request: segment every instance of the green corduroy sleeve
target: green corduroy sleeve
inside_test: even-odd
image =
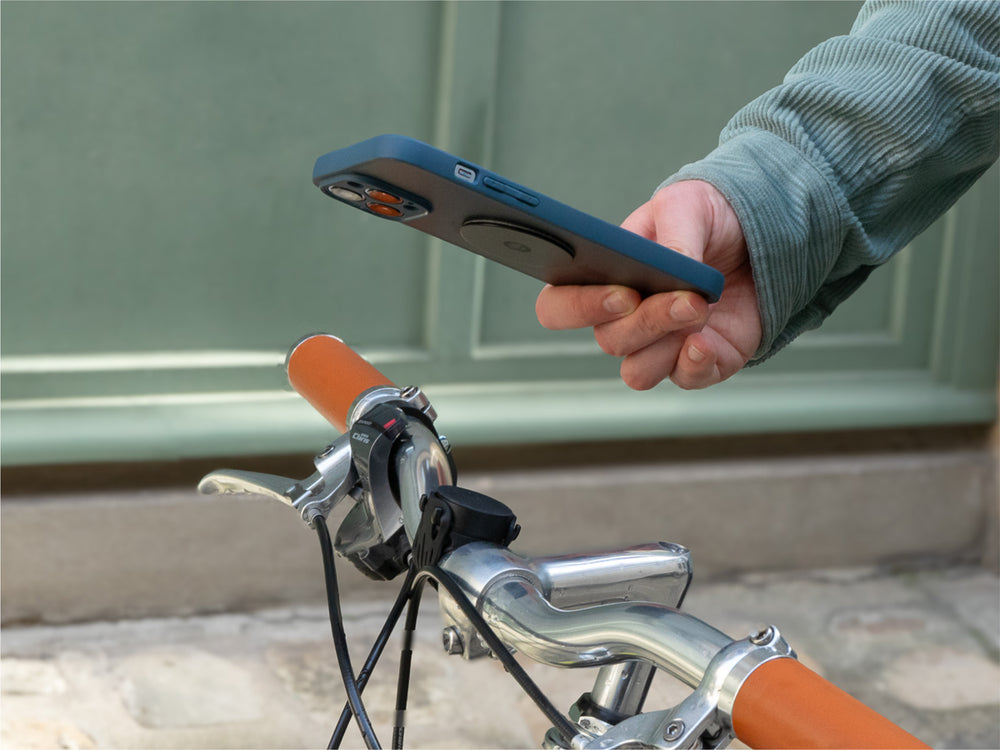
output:
[[[996,159],[1000,148],[1000,2],[920,0],[913,2],[868,2],[848,35],[830,39],[809,52],[788,74],[783,83],[741,109],[721,133],[719,146],[702,160],[686,166],[660,186],[690,179],[708,181],[725,195],[739,218],[749,248],[763,325],[763,341],[750,363],[762,362],[804,331],[815,328],[866,279],[872,269],[883,263],[946,211]]]

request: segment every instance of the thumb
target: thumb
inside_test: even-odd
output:
[[[663,188],[656,192],[652,199],[631,214],[621,226],[626,229],[699,261],[703,259],[707,243],[711,233],[713,213],[709,196],[710,185],[696,181],[682,181]]]

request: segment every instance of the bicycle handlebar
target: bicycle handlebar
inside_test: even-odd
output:
[[[732,641],[717,630],[666,605],[628,601],[613,602],[605,598],[601,587],[581,587],[579,578],[590,580],[592,570],[578,559],[570,569],[573,590],[582,588],[588,596],[563,610],[546,592],[545,579],[554,592],[567,588],[559,562],[534,563],[509,556],[505,546],[470,544],[445,556],[440,567],[462,586],[469,599],[504,634],[506,643],[538,661],[561,666],[594,666],[638,657],[664,669],[696,689],[696,696],[712,699],[738,739],[753,747],[927,747],[919,740],[796,661],[775,628],[771,639]],[[290,385],[341,432],[382,399],[408,399],[389,379],[338,338],[324,333],[304,338],[290,350],[286,364]],[[450,465],[438,441],[443,439],[421,424],[407,434],[411,443],[426,432],[426,439],[402,447],[395,455],[398,498],[380,497],[390,491],[365,485],[374,500],[391,502],[394,515],[402,507],[411,539],[420,519],[420,499],[429,489],[451,481]],[[609,742],[617,729],[635,732],[628,719],[604,736]],[[679,580],[690,573],[687,568],[668,573]],[[420,409],[433,413],[425,397]],[[415,450],[423,457],[419,462],[411,458]]]
[[[737,694],[733,709],[733,726],[736,736],[750,747],[785,748],[829,747],[834,748],[924,748],[928,746],[887,719],[792,658],[779,658],[760,664],[747,678]]]
[[[291,349],[285,362],[289,383],[301,395],[323,416],[342,433],[346,432],[348,415],[352,404],[361,394],[373,387],[394,385],[388,378],[337,337],[327,334],[314,334],[303,339]]]
[[[557,607],[546,597],[538,572],[548,564],[524,559],[491,544],[472,544],[458,549],[443,560],[440,567],[453,577],[506,644],[535,661],[557,667],[592,667],[638,658],[664,670],[704,695],[703,699],[715,701],[724,717],[728,716],[735,736],[751,748],[927,748],[924,743],[797,661],[774,628],[763,639],[735,641],[713,627],[670,606],[643,601],[605,601],[589,606],[567,609]],[[565,585],[557,565],[548,587],[559,592]],[[576,566],[586,569],[592,565],[591,557],[575,555]],[[611,747],[620,738],[606,735]]]

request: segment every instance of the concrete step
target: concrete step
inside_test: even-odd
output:
[[[973,563],[996,551],[996,459],[978,436],[946,439],[891,433],[822,438],[762,438],[734,443],[672,443],[486,450],[460,456],[460,484],[498,498],[514,509],[524,530],[514,548],[532,554],[601,549],[648,541],[673,541],[691,548],[698,581],[715,580],[743,572],[918,563],[925,561]],[[225,612],[322,602],[320,552],[314,535],[287,506],[259,498],[199,497],[193,489],[206,466],[185,466],[164,485],[144,488],[139,467],[126,486],[87,486],[84,480],[36,473],[6,486],[2,506],[2,619],[4,623],[61,622]],[[344,572],[346,596],[360,600],[385,595],[384,589],[348,569]],[[277,467],[299,478],[311,472],[309,459],[299,459],[295,467]]]

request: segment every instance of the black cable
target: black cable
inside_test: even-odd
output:
[[[320,518],[315,525],[322,546],[331,624],[338,661],[348,700],[348,707],[345,712],[354,714],[366,746],[371,749],[380,747],[360,696],[361,691],[376,663],[405,602],[410,600],[397,686],[396,720],[393,735],[393,748],[402,747],[403,721],[407,700],[413,633],[419,608],[419,598],[425,578],[430,577],[446,590],[494,654],[520,686],[563,737],[566,746],[577,733],[572,723],[558,711],[509,652],[504,644],[451,577],[436,566],[426,566],[420,570],[415,583],[412,568],[390,614],[367,660],[362,675],[364,683],[355,678],[348,651],[341,613],[332,546],[325,520]],[[347,721],[343,713],[328,747],[337,747],[346,728]]]
[[[397,689],[393,735],[393,750],[402,750],[405,727],[405,713],[407,708],[413,641],[422,592],[425,578],[421,578],[414,586],[409,602],[404,630],[397,681]]]
[[[380,632],[370,650],[368,656],[357,677],[358,692],[362,693],[383,652],[407,602],[413,593],[413,584],[416,574],[415,570],[412,566],[409,570],[395,601]],[[353,714],[349,703],[345,704],[326,750],[333,750],[339,748],[351,718]]]
[[[333,548],[325,518],[318,516],[314,520],[314,526],[319,537],[322,551],[328,606],[335,649],[347,698],[366,746],[371,749],[381,748],[362,701],[350,658],[340,605],[339,589],[336,574]]]
[[[445,572],[435,566],[427,566],[420,571],[434,578],[459,606],[463,613],[499,660],[527,695],[553,724],[556,730],[563,736],[564,746],[568,747],[570,742],[577,732],[573,725],[548,699],[510,653],[505,645],[468,599],[457,583]]]

